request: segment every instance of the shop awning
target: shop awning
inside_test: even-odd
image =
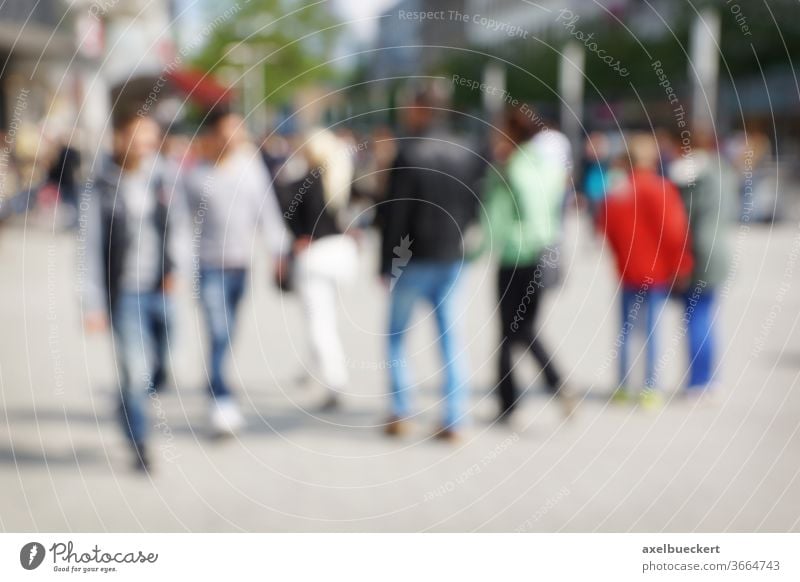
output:
[[[167,73],[166,77],[171,85],[178,91],[185,94],[188,100],[202,106],[210,107],[216,104],[224,104],[229,102],[233,96],[232,89],[219,83],[212,74],[193,69],[178,69]]]

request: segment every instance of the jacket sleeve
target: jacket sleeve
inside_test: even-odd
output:
[[[661,180],[661,186],[663,193],[663,230],[661,243],[671,259],[673,273],[680,277],[690,277],[694,266],[694,261],[691,250],[691,241],[687,213],[679,192],[675,186],[667,180]]]
[[[504,198],[503,193],[500,189],[504,187],[501,179],[495,174],[499,170],[492,169],[492,174],[487,176],[484,182],[482,200],[478,212],[481,226],[479,243],[469,254],[469,260],[475,260],[482,255],[488,252],[499,253],[505,246],[504,236],[506,232],[504,226],[507,213],[503,203]]]
[[[627,193],[623,192],[617,192],[605,197],[598,206],[596,220],[596,226],[598,233],[602,235],[616,264],[618,273],[622,276],[629,263],[634,246],[630,244],[630,220],[636,220],[633,216],[635,209]]]
[[[176,166],[170,165],[165,172],[166,178],[169,237],[166,243],[166,249],[171,259],[171,268],[180,275],[188,277],[192,271],[191,243],[192,239],[192,221],[189,203],[187,185],[187,178]]]
[[[381,262],[380,271],[381,275],[390,275],[391,267],[395,247],[401,245],[401,240],[410,235],[412,218],[418,195],[417,180],[417,171],[411,167],[407,157],[401,150],[394,162],[389,177],[389,187],[386,200],[383,204],[382,217],[382,229]]]
[[[315,228],[324,214],[333,211],[327,207],[325,197],[323,179],[322,173],[317,169],[310,174],[311,180],[307,188],[303,201],[299,206],[298,211],[302,218],[301,224],[305,225],[306,235],[314,237]]]
[[[285,224],[277,196],[272,184],[272,179],[266,167],[259,158],[251,162],[257,168],[253,173],[255,183],[251,185],[254,198],[256,202],[256,211],[259,218],[259,223],[269,249],[274,256],[284,256],[290,251],[293,238]]]
[[[594,219],[594,225],[596,232],[603,236],[607,235],[609,227],[609,207],[611,200],[609,197],[605,197],[598,203]]]
[[[78,286],[82,303],[82,310],[84,314],[100,312],[108,310],[105,280],[103,222],[100,197],[96,191],[89,192],[87,204],[79,204],[79,227],[77,248],[78,254]]]
[[[726,275],[729,257],[727,235],[729,225],[734,221],[733,202],[732,198],[736,190],[736,184],[732,181],[733,173],[724,160],[716,158],[699,181],[697,187],[688,198],[695,263],[695,276],[704,279],[710,284],[717,282]]]

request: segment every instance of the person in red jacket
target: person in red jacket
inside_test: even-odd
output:
[[[631,370],[628,339],[640,320],[644,322],[646,366],[644,389],[639,395],[641,403],[646,406],[657,406],[662,398],[657,388],[658,324],[669,290],[675,287],[682,288],[691,275],[693,265],[687,215],[676,187],[657,173],[659,157],[655,140],[647,134],[637,134],[629,138],[627,164],[630,170],[627,178],[615,186],[601,205],[597,216],[599,230],[604,233],[614,255],[622,287],[622,325],[616,344],[619,349],[619,385],[614,394],[614,400],[625,400],[630,396]]]

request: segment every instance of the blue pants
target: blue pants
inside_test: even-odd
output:
[[[155,359],[153,365],[152,389],[157,392],[163,388],[168,376],[168,358],[171,328],[172,314],[172,308],[171,301],[168,300],[164,302],[164,310],[156,317],[151,318],[149,322],[150,329],[155,343]]]
[[[202,268],[200,275],[200,290],[201,302],[204,308],[210,341],[210,367],[209,390],[215,398],[230,396],[230,391],[223,377],[223,366],[225,358],[229,351],[237,320],[238,308],[245,289],[246,269],[234,269]]]
[[[687,387],[691,389],[702,389],[707,387],[713,379],[716,351],[715,329],[713,323],[716,313],[716,295],[712,290],[704,287],[694,286],[684,294],[684,322],[687,326],[689,366],[689,377]]]
[[[405,340],[415,304],[422,298],[432,305],[439,333],[439,344],[443,361],[445,413],[443,427],[452,429],[463,420],[468,374],[463,346],[458,329],[458,282],[463,263],[458,262],[412,261],[405,267],[396,280],[391,295],[390,305],[388,359],[392,362],[407,362]],[[412,383],[409,365],[397,365],[389,368],[393,415],[402,418],[408,417],[410,413],[409,395]]]
[[[658,323],[667,299],[667,290],[659,287],[632,287],[624,286],[622,293],[622,303],[621,308],[622,326],[618,340],[619,350],[619,386],[627,386],[631,380],[631,361],[629,355],[629,339],[633,332],[644,327],[645,339],[645,379],[644,386],[651,389],[657,386],[657,374],[656,365],[659,353],[658,348]]]
[[[112,314],[112,321],[116,351],[120,370],[120,380],[121,420],[124,432],[135,447],[141,447],[145,442],[148,430],[147,414],[146,410],[149,394],[153,387],[154,378],[161,358],[164,351],[154,330],[159,329],[167,330],[170,311],[170,299],[161,292],[139,293],[129,293],[123,292],[116,301]]]

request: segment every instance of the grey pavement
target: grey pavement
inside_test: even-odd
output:
[[[357,284],[341,292],[341,321],[352,377],[341,412],[316,413],[324,392],[314,381],[304,386],[296,380],[307,359],[300,309],[292,295],[281,295],[269,285],[266,260],[258,260],[246,300],[229,375],[247,415],[247,428],[235,439],[213,442],[207,436],[202,320],[187,283],[182,291],[171,350],[174,380],[171,390],[151,401],[156,465],[152,478],[130,473],[128,453],[113,417],[115,381],[109,335],[84,336],[76,293],[76,246],[71,236],[16,224],[0,230],[0,531],[799,531],[800,525],[800,331],[797,324],[800,313],[800,229],[796,222],[731,230],[734,270],[720,313],[723,356],[717,402],[689,403],[676,394],[684,379],[685,361],[679,311],[672,305],[663,329],[663,378],[671,401],[656,413],[606,403],[617,369],[612,347],[617,323],[616,282],[608,254],[583,221],[570,216],[563,249],[565,282],[546,299],[541,331],[583,401],[574,420],[565,424],[556,405],[539,390],[538,369],[523,359],[517,377],[531,387],[514,425],[503,429],[490,423],[496,407],[489,390],[495,372],[496,324],[493,319],[494,273],[486,260],[467,267],[463,314],[473,377],[470,426],[461,445],[448,445],[429,439],[438,419],[438,359],[433,322],[422,307],[411,334],[410,361],[419,383],[413,432],[402,440],[388,440],[379,430],[387,409],[384,353],[385,291],[374,275],[375,241],[365,242],[363,272]]]

